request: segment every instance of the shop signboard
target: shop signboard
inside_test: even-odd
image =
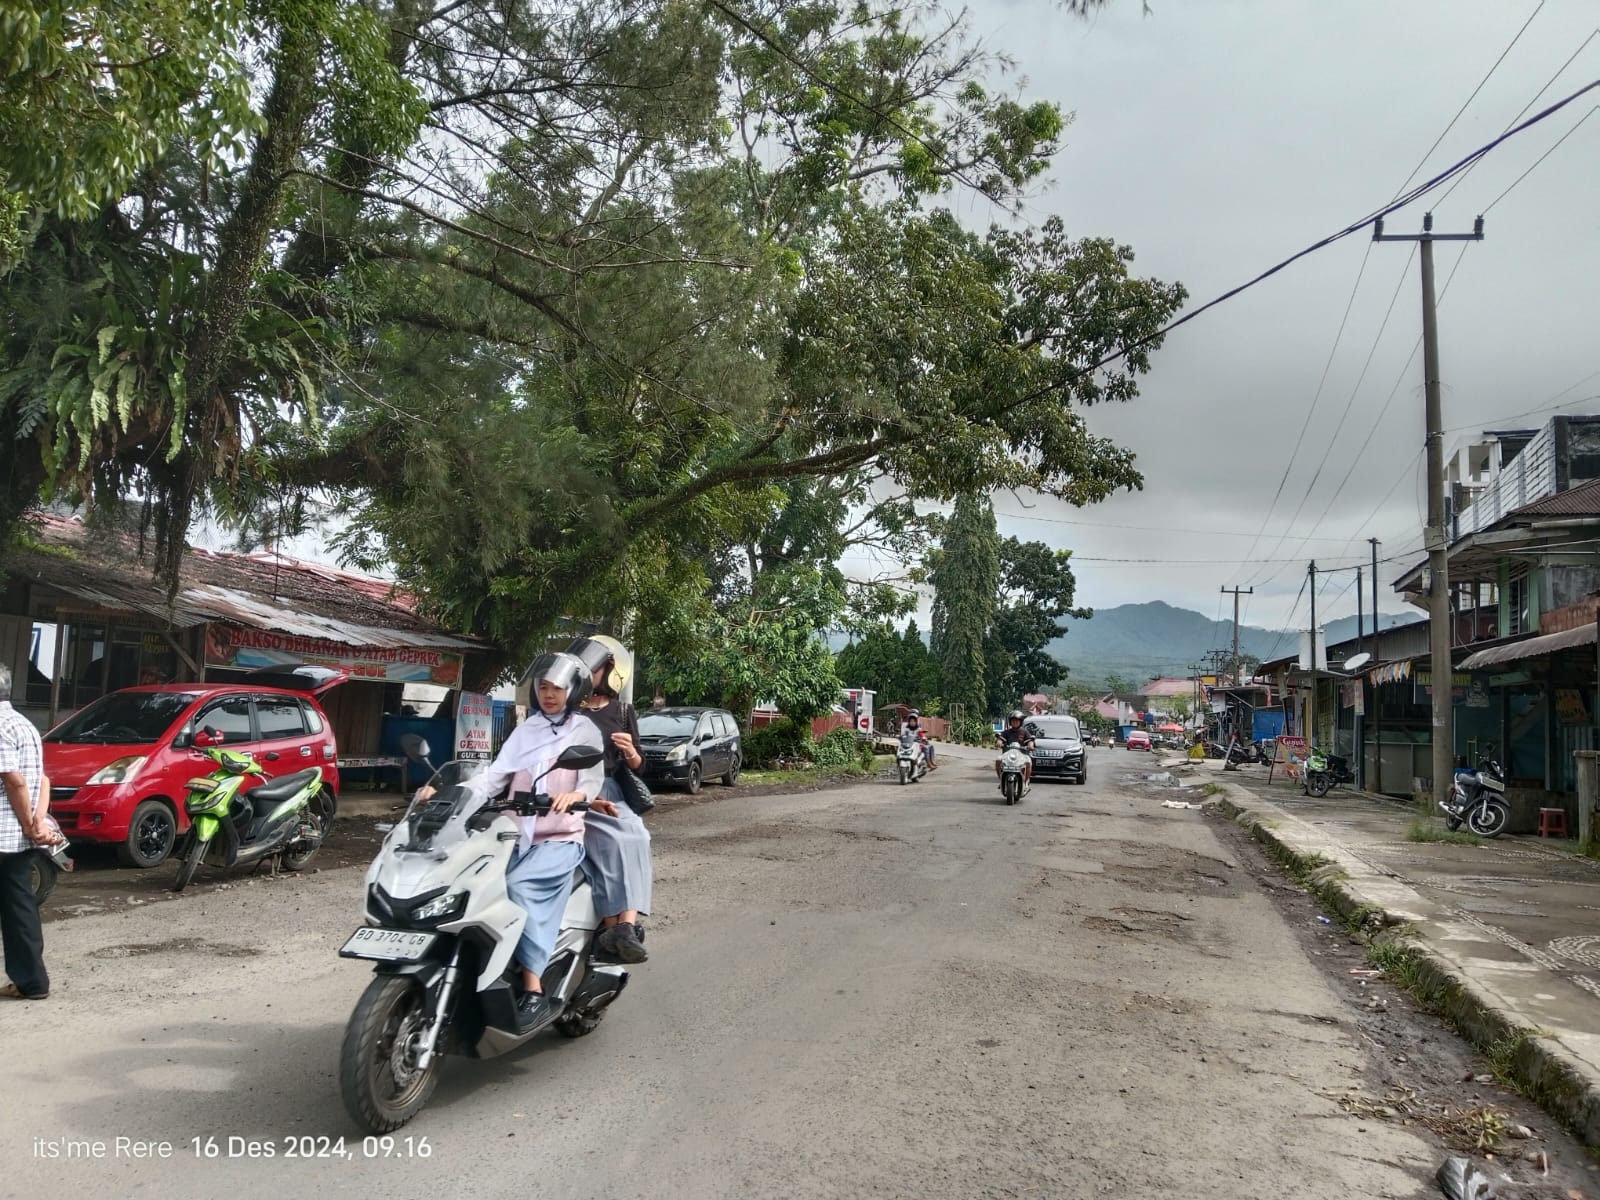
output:
[[[493,758],[493,703],[487,695],[463,692],[460,696],[457,708],[455,758],[464,760],[487,761]]]
[[[1303,779],[1308,752],[1307,739],[1302,736],[1279,736],[1276,743],[1278,751],[1277,760],[1282,763],[1288,777],[1295,780]]]
[[[214,622],[207,625],[205,641],[207,667],[246,669],[304,664],[342,669],[353,678],[382,682],[422,682],[447,687],[460,685],[463,658],[459,652],[430,647],[408,646],[399,647],[353,646],[325,639],[294,635],[268,630],[250,629]]]

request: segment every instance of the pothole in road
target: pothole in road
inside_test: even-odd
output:
[[[1104,860],[1104,873],[1120,882],[1144,891],[1236,897],[1240,894],[1233,863],[1173,847],[1127,842],[1106,842],[1098,844],[1109,852],[1131,861]]]
[[[254,948],[222,943],[215,943],[197,938],[176,938],[159,942],[123,944],[104,947],[91,953],[90,957],[101,959],[116,959],[136,957],[172,952],[204,953],[221,957],[240,958],[258,956],[260,951]]]

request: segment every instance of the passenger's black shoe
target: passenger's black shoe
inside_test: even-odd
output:
[[[620,922],[601,933],[599,940],[599,946],[603,951],[625,963],[641,963],[648,960],[648,953],[644,947],[641,932],[636,925],[626,922]]]
[[[523,1031],[546,1023],[558,1016],[564,1006],[562,1001],[537,993],[526,993],[516,1007],[519,1026]]]

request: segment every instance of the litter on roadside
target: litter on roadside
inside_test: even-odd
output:
[[[1372,978],[1379,977],[1383,974],[1382,970],[1370,968],[1351,968],[1348,972],[1349,975],[1365,978]]]
[[[1166,800],[1161,803],[1164,808],[1179,809],[1199,809],[1204,806],[1199,803],[1171,800]]]
[[[1444,1161],[1435,1176],[1448,1200],[1494,1200],[1496,1193],[1489,1179],[1468,1159],[1462,1156],[1452,1156]]]

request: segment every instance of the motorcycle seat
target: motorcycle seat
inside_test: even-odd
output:
[[[273,807],[291,797],[320,774],[319,768],[310,768],[260,784],[247,793],[247,797],[258,811],[264,808]]]

